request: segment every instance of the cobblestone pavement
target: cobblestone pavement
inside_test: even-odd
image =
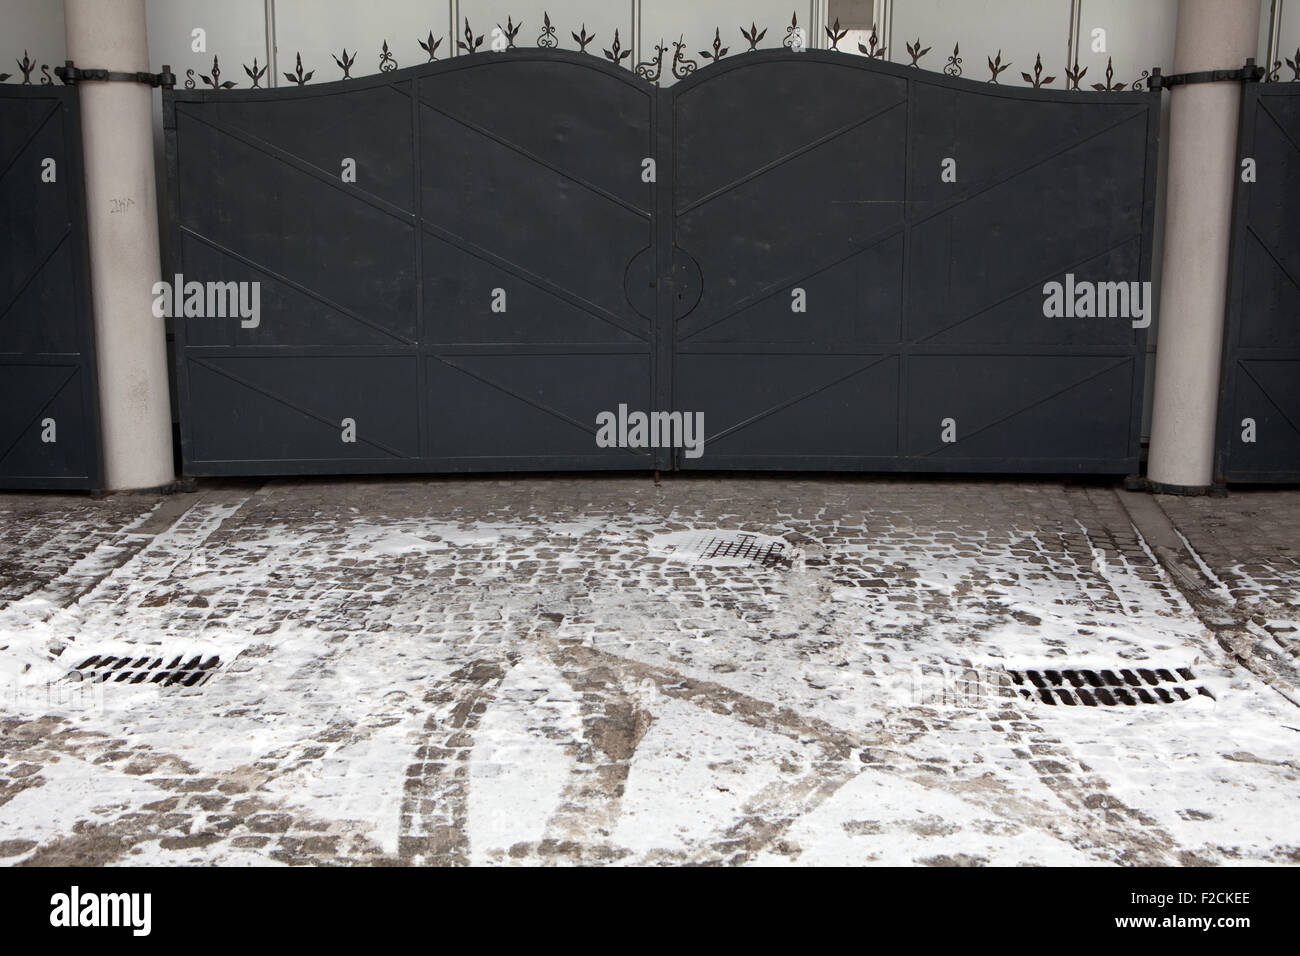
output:
[[[625,863],[1207,864],[1300,861],[1296,624],[1300,619],[1300,492],[1248,492],[1225,499],[1157,499],[1099,486],[1053,482],[800,478],[599,476],[201,483],[198,493],[161,498],[0,495],[0,862],[11,864],[512,864]],[[681,545],[684,532],[741,532],[778,539],[771,561],[694,557]],[[1142,693],[1084,694],[1091,674],[1144,681]],[[190,662],[209,666],[196,684],[152,680]],[[143,680],[77,681],[98,664]]]
[[[1234,493],[1225,499],[1161,497],[1162,507],[1176,526],[1182,542],[1201,571],[1205,583],[1200,592],[1209,608],[1201,613],[1214,624],[1216,617],[1229,622],[1229,632],[1219,640],[1226,650],[1242,664],[1300,704],[1300,697],[1291,690],[1300,686],[1300,511],[1295,505],[1299,497],[1294,491],[1254,490]]]

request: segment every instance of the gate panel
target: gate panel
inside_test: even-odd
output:
[[[656,275],[651,185],[641,180],[642,159],[656,155],[651,133],[654,91],[624,72],[577,54],[514,52],[456,59],[372,78],[290,90],[168,93],[168,144],[172,181],[174,270],[188,281],[260,281],[262,316],[255,328],[231,319],[184,317],[176,321],[186,469],[191,474],[313,473],[654,467],[647,451],[596,447],[596,414],[630,401],[650,405],[653,388],[653,309],[629,299],[629,275]],[[342,174],[348,160],[355,162],[355,183]]]
[[[676,159],[674,183],[674,243],[699,267],[701,294],[693,311],[675,318],[674,408],[704,414],[706,441],[703,457],[681,461],[686,467],[855,467],[855,459],[893,457],[897,451],[899,362],[892,346],[899,338],[905,153],[878,145],[904,140],[908,113],[906,80],[855,68],[846,57],[830,60],[745,54],[743,67],[718,66],[674,88]],[[805,313],[792,314],[792,290],[802,288],[809,306]]]
[[[709,68],[675,87],[674,243],[699,266],[699,304],[675,321],[674,407],[706,414],[706,454],[682,467],[899,470],[1132,472],[1138,466],[1144,332],[1126,318],[1045,318],[1044,285],[1050,281],[1139,282],[1149,279],[1158,95],[1010,90],[831,53],[809,51],[796,57],[754,52]],[[945,160],[955,160],[955,183],[940,178]],[[943,440],[950,419],[956,440]]]
[[[0,235],[5,245],[0,261],[0,488],[92,489],[101,481],[93,327],[86,250],[84,191],[76,89],[57,86],[0,86]]]
[[[632,262],[653,249],[652,186],[641,181],[641,160],[654,155],[651,133],[652,93],[619,73],[591,67],[590,58],[574,61],[532,57],[425,79],[420,84],[421,140],[431,148],[421,162],[425,271],[426,392],[430,419],[440,422],[431,437],[433,456],[458,467],[650,468],[648,453],[596,447],[596,415],[624,403],[648,405],[652,392],[652,314],[639,314],[629,301],[624,279]],[[492,311],[491,300],[497,289],[506,303],[504,311]]]
[[[1248,84],[1243,93],[1240,157],[1255,160],[1256,180],[1248,184],[1238,181],[1233,230],[1233,255],[1220,408],[1218,478],[1227,481],[1300,481],[1300,84]]]

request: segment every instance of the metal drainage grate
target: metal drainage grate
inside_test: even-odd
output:
[[[69,678],[91,681],[140,684],[147,683],[169,686],[179,685],[187,688],[199,686],[207,682],[222,663],[216,654],[193,654],[188,657],[180,655],[170,658],[148,655],[137,657],[95,655],[87,659],[71,671]]]
[[[1188,700],[1197,695],[1215,698],[1204,686],[1193,683],[1196,679],[1190,668],[1183,667],[1174,669],[1162,668],[1152,669],[1144,668],[1096,671],[1076,669],[1007,671],[1021,696],[1027,700],[1038,700],[1050,705],[1082,706],[1136,706],[1140,704],[1170,704]]]
[[[695,563],[769,568],[788,567],[803,553],[779,538],[750,533],[687,532],[660,536],[651,542],[652,549]]]

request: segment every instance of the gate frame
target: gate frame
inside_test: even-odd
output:
[[[798,53],[779,48],[746,51],[693,71],[676,83],[664,87],[587,52],[523,47],[504,51],[459,56],[366,76],[286,87],[235,89],[164,89],[163,104],[168,220],[164,275],[169,278],[178,271],[181,237],[177,104],[229,99],[239,102],[279,101],[408,83],[482,65],[486,56],[493,62],[565,62],[607,74],[648,95],[651,144],[658,172],[651,233],[657,284],[656,309],[649,347],[651,391],[661,410],[673,409],[677,352],[676,322],[672,319],[672,255],[675,221],[674,145],[676,138],[675,97],[730,71],[754,64],[805,59],[906,80],[909,90],[916,81],[956,91],[1032,102],[1107,103],[1128,100],[1147,109],[1138,281],[1151,280],[1160,115],[1160,90],[1100,91],[1008,85],[948,75],[835,50],[807,49]],[[950,459],[896,456],[872,458],[829,456],[811,470],[806,461],[771,456],[764,467],[777,470],[852,471],[862,473],[1123,474],[1136,472],[1140,465],[1148,329],[1139,329],[1133,348],[1133,371],[1128,420],[1128,455],[1121,459],[1094,459],[1082,464],[1076,459]],[[194,469],[191,416],[184,318],[172,322],[183,471],[184,475],[431,474],[484,471],[482,463],[454,458],[440,462],[424,458],[356,461],[332,468],[338,459],[278,460],[271,469],[262,459],[209,461]],[[486,472],[563,470],[577,466],[566,456],[545,455],[496,460]],[[684,470],[679,449],[652,449],[642,460],[601,470]],[[721,470],[753,470],[751,466],[732,465]],[[419,230],[418,196],[414,223]]]

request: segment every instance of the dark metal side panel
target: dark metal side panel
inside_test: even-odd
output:
[[[1239,159],[1254,159],[1255,182],[1238,181],[1233,230],[1233,250],[1220,408],[1218,478],[1228,481],[1290,482],[1300,479],[1300,84],[1250,84],[1244,88]]]
[[[0,86],[0,317],[0,488],[93,489],[99,485],[101,468],[93,324],[87,255],[83,174],[77,93],[74,88],[58,86]]]

